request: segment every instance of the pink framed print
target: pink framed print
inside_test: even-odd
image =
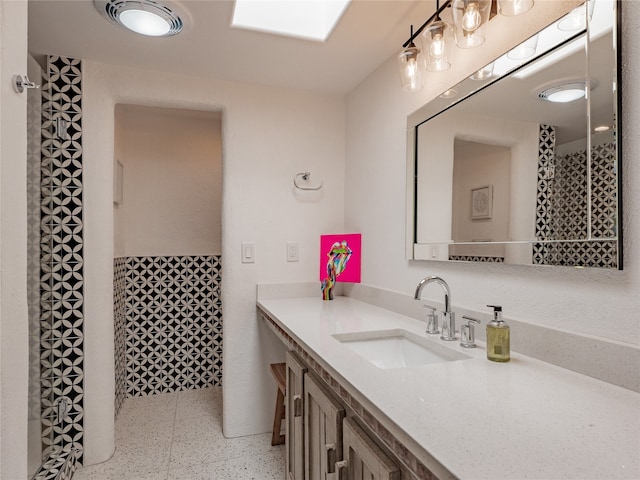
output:
[[[322,235],[320,239],[320,279],[322,283],[323,299],[328,300],[333,299],[332,289],[337,281],[343,282],[360,283],[361,279],[361,234],[332,234],[328,235]]]

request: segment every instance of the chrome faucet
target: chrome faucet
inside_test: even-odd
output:
[[[415,292],[414,299],[419,300],[421,295],[422,289],[427,285],[431,283],[436,283],[442,286],[444,290],[445,308],[443,315],[441,340],[452,341],[456,340],[455,319],[455,313],[451,311],[451,294],[450,289],[446,281],[440,277],[434,276],[428,276],[421,280],[418,285]]]

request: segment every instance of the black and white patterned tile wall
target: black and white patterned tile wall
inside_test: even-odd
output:
[[[615,154],[615,144],[609,143],[596,146],[591,151],[591,178],[588,178],[587,155],[585,150],[566,155],[555,155],[555,126],[540,125],[536,221],[536,237],[542,240],[558,240],[562,242],[544,243],[540,242],[533,245],[533,263],[543,265],[586,266],[593,267],[614,268],[618,267],[617,243],[606,239],[616,237],[616,224],[617,184]],[[591,214],[593,241],[578,240],[588,238],[587,221]],[[588,191],[591,187],[591,213],[589,213]]]
[[[114,320],[115,364],[115,416],[117,417],[126,397],[126,339],[125,335],[126,325],[126,294],[127,266],[125,258],[120,257],[114,259]]]
[[[122,261],[125,265],[125,323],[124,327],[125,349],[125,383],[126,397],[130,397],[192,389],[221,384],[222,376],[222,315],[220,295],[221,256],[162,256],[158,257],[130,257],[116,260],[117,269],[122,269]],[[122,355],[122,346],[116,346],[117,355]],[[123,326],[116,325],[116,332],[121,331]],[[122,360],[116,359],[116,365],[122,365]],[[116,316],[116,323],[123,319]]]
[[[448,260],[453,261],[481,262],[492,263],[504,263],[504,257],[498,256],[486,256],[464,255],[449,255]]]
[[[27,244],[27,299],[29,323],[29,422],[40,422],[41,411],[40,352],[40,280],[41,270],[40,266],[41,218],[41,150],[42,96],[39,89],[28,89],[27,94]],[[36,77],[30,71],[30,75],[37,83],[41,82],[42,72]],[[30,437],[29,442],[30,447],[35,444]]]
[[[41,415],[43,450],[43,459],[51,458],[63,451],[72,452],[66,456],[81,465],[83,456],[84,374],[83,330],[84,312],[83,240],[82,127],[82,77],[80,60],[49,55],[42,91],[41,159],[40,264],[40,333]]]

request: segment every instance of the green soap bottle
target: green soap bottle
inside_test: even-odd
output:
[[[494,309],[494,319],[487,324],[486,329],[487,357],[489,360],[497,362],[510,362],[510,328],[502,318],[502,307],[495,305],[486,305]]]

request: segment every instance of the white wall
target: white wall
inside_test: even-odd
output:
[[[27,266],[27,223],[26,178],[27,141],[26,132],[27,93],[18,94],[12,89],[11,79],[14,74],[27,75],[27,1],[1,1],[0,2],[0,227],[0,478],[8,480],[27,478],[27,420],[28,390],[28,326],[26,280]]]
[[[511,158],[511,150],[504,147],[482,143],[455,140],[454,145],[452,216],[452,237],[456,242],[509,241],[509,216],[512,190],[510,186]],[[472,219],[472,190],[484,186],[491,186],[491,218],[483,219]],[[451,245],[448,250],[451,255],[504,256],[505,251],[504,245]]]
[[[123,202],[114,206],[114,221],[116,225],[116,256],[220,255],[222,251],[222,151],[220,114],[216,112],[203,112],[190,110],[155,108],[119,104],[116,108],[116,158],[124,165]],[[124,219],[117,219],[120,214]]]
[[[224,434],[231,437],[270,431],[276,390],[268,365],[271,361],[283,361],[282,345],[256,317],[256,283],[308,281],[317,277],[317,253],[320,233],[343,231],[345,139],[345,103],[343,97],[307,93],[116,67],[85,61],[83,88],[85,209],[86,387],[85,446],[88,464],[103,460],[113,451],[113,313],[112,301],[113,215],[111,182],[114,156],[114,106],[119,103],[213,111],[223,110],[223,266],[222,292],[224,323],[223,382]],[[311,171],[313,180],[324,180],[324,188],[318,192],[296,192],[291,182],[296,172]],[[241,264],[241,242],[255,242],[256,264]],[[297,241],[300,247],[300,262],[286,262],[286,241]]]
[[[625,271],[453,263],[405,260],[405,205],[406,117],[427,101],[479,68],[493,56],[492,51],[502,53],[505,48],[488,42],[474,53],[475,57],[457,57],[463,69],[428,77],[426,89],[413,96],[401,91],[394,58],[390,59],[348,96],[346,177],[349,185],[345,200],[345,227],[363,233],[363,283],[410,294],[420,279],[427,275],[441,275],[451,285],[453,305],[484,312],[486,304],[496,303],[504,306],[505,316],[539,325],[550,326],[573,332],[640,345],[640,325],[637,319],[640,308],[640,262],[639,253],[640,224],[637,213],[640,209],[640,174],[637,159],[640,154],[640,109],[633,107],[640,103],[640,85],[636,80],[640,74],[640,55],[638,37],[640,33],[640,2],[623,2],[623,112],[624,236]],[[525,24],[501,31],[512,31],[525,38],[535,26],[534,20],[522,19]],[[545,8],[530,11],[548,14],[563,2],[543,2]],[[426,289],[424,298],[439,301],[440,291]],[[378,261],[384,251],[385,262]]]
[[[454,148],[456,139],[507,147],[511,150],[511,161],[510,176],[511,191],[508,240],[528,240],[534,237],[536,194],[537,161],[539,125],[528,122],[507,121],[489,116],[462,114],[453,109],[420,126],[417,133],[418,143],[418,183],[417,187],[418,209],[421,215],[416,228],[418,243],[445,242],[451,240],[452,216],[452,204],[441,201],[453,197]]]

